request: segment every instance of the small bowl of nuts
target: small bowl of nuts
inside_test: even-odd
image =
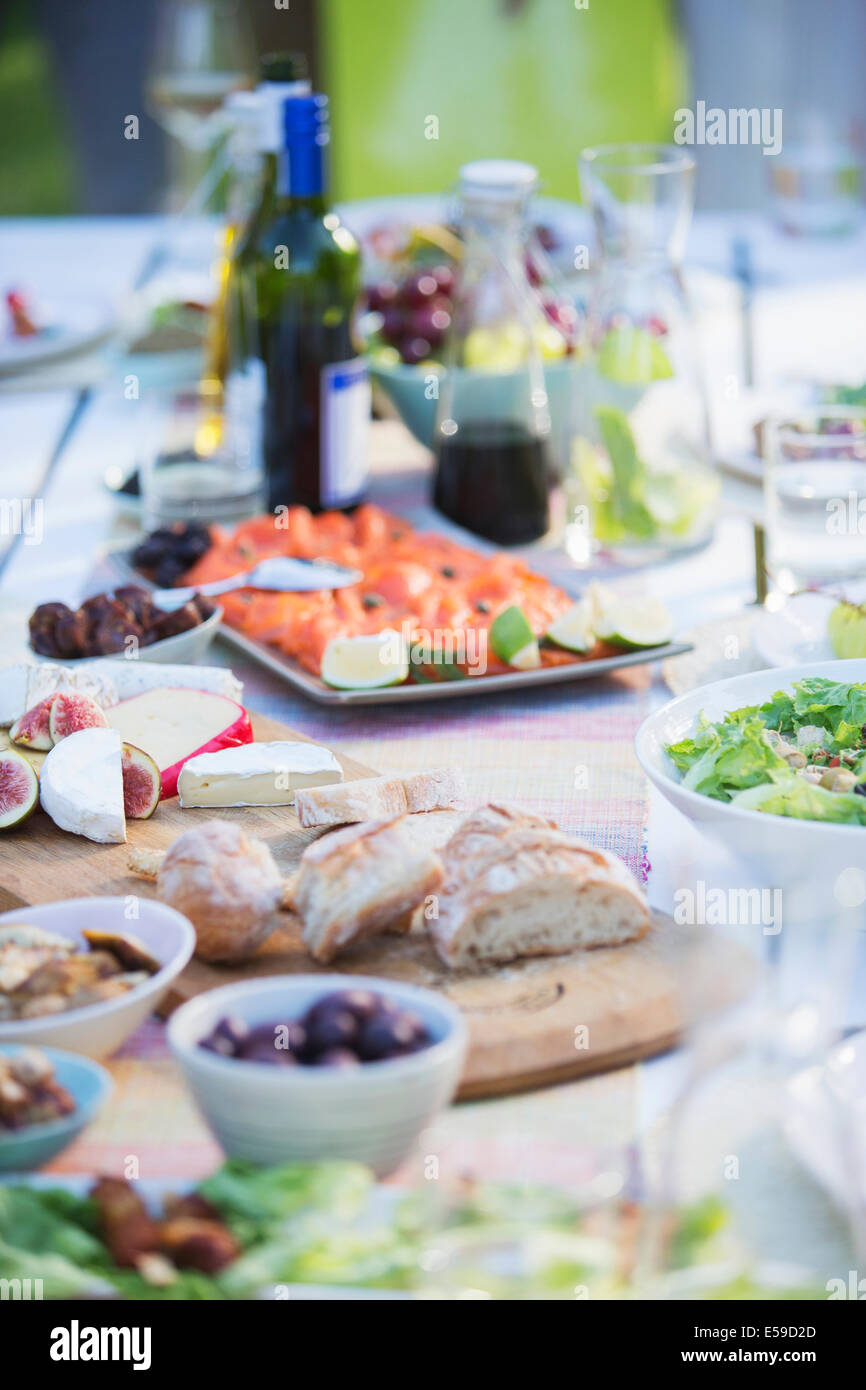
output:
[[[67,1147],[96,1115],[111,1092],[113,1083],[105,1069],[89,1059],[55,1049],[0,1044],[0,1172],[27,1171],[44,1165]]]

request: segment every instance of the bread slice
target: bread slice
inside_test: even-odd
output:
[[[351,943],[387,930],[408,931],[414,909],[439,887],[443,874],[441,862],[431,850],[414,845],[400,820],[388,822],[379,821],[350,826],[318,839],[305,850],[291,886],[291,905],[302,921],[304,944],[316,960],[327,963]]]
[[[553,822],[506,806],[488,805],[469,815],[442,851],[445,876],[438,894],[438,916],[430,919],[432,940],[443,962],[454,968],[482,962],[503,963],[520,957],[568,953],[576,948],[618,944],[644,936],[651,919],[644,896],[625,865],[615,856],[562,833]]]
[[[465,795],[465,785],[461,774],[456,769],[443,769],[402,777],[387,777],[367,778],[333,786],[301,789],[296,793],[295,806],[301,825],[306,828],[324,827],[375,820],[392,820],[406,814],[462,807]]]

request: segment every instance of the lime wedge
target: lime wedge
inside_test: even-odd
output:
[[[599,638],[608,643],[633,649],[650,648],[668,643],[673,635],[673,621],[666,607],[658,600],[651,598],[612,600],[605,604],[598,617],[596,631]]]
[[[490,628],[490,643],[495,654],[508,664],[518,669],[532,669],[540,666],[541,660],[538,645],[523,609],[513,604],[497,616]]]
[[[606,333],[600,347],[597,360],[597,371],[611,380],[630,385],[642,385],[673,376],[673,368],[657,337],[646,330],[630,325],[623,325],[612,329]]]
[[[322,679],[330,686],[341,689],[370,689],[392,685],[405,681],[409,672],[409,656],[405,640],[400,633],[392,629],[386,629],[378,634],[333,638],[323,652],[321,671]]]
[[[595,643],[594,621],[595,615],[595,606],[591,599],[585,598],[575,603],[549,626],[546,636],[560,647],[579,653],[587,652]]]

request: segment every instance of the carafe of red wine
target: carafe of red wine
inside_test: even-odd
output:
[[[436,508],[456,523],[501,545],[528,543],[544,535],[549,525],[549,490],[552,467],[550,408],[545,383],[544,358],[565,357],[570,345],[548,316],[527,275],[528,209],[538,180],[534,167],[515,161],[485,159],[462,167],[458,189],[460,230],[463,243],[451,327],[445,348],[434,441],[436,468],[433,498]]]

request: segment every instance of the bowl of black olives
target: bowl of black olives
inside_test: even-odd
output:
[[[295,975],[229,985],[203,994],[180,1008],[168,1023],[171,1048],[211,1129],[227,1154],[263,1163],[343,1158],[364,1162],[382,1176],[393,1171],[407,1157],[417,1136],[456,1092],[466,1052],[467,1030],[462,1015],[448,1000],[435,992],[386,980],[346,975]]]

